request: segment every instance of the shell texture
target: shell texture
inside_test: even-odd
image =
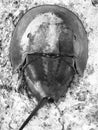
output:
[[[33,95],[39,100],[47,96],[51,97],[57,101],[58,101],[60,97],[65,95],[67,91],[68,87],[74,76],[77,72],[79,75],[83,75],[84,70],[86,66],[88,55],[88,44],[87,35],[82,23],[81,22],[77,16],[69,10],[65,8],[55,5],[42,5],[44,6],[39,6],[35,8],[30,9],[20,20],[17,25],[13,33],[11,42],[9,50],[9,55],[12,66],[14,71],[21,68],[24,72],[26,82],[28,87],[32,94]]]

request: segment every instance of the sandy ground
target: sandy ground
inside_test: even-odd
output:
[[[62,99],[58,104],[58,110],[57,108],[54,104],[45,106],[40,110],[39,111],[36,117],[32,118],[32,119],[28,125],[23,129],[26,130],[62,130],[98,130],[98,74],[98,43],[97,45],[98,37],[98,6],[94,7],[91,2],[91,0],[19,0],[16,1],[12,0],[0,0],[0,130],[18,130],[22,123],[27,117],[30,113],[32,109],[36,106],[37,102],[36,102],[35,98],[29,101],[26,95],[27,94],[22,95],[17,92],[18,83],[17,74],[13,73],[9,60],[8,55],[8,48],[9,48],[12,31],[14,30],[14,26],[12,21],[11,14],[12,13],[14,17],[12,18],[15,19],[20,14],[25,12],[32,7],[34,7],[38,5],[49,4],[55,4],[63,6],[69,9],[79,16],[79,17],[83,23],[88,35],[89,45],[89,55],[86,70],[85,70],[83,78],[76,79],[76,80],[71,86],[67,93],[66,98]]]

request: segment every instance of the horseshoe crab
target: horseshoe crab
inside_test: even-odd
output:
[[[57,102],[60,98],[61,97],[65,95],[71,82],[72,82],[73,78],[76,73],[82,76],[86,66],[88,55],[88,45],[87,34],[84,27],[82,23],[79,19],[74,13],[67,9],[66,8],[55,5],[43,5],[31,9],[20,19],[16,26],[13,33],[9,50],[9,57],[14,71],[18,70],[23,80],[25,80],[26,86],[27,86],[27,90],[31,92],[32,95],[36,97],[39,103],[37,107],[32,113],[30,116],[22,126],[20,129],[21,130],[23,129],[30,119],[37,111],[41,106],[47,102],[51,102],[55,101]]]

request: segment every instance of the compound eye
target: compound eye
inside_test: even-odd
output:
[[[48,98],[48,103],[54,103],[54,99],[51,97]]]
[[[74,35],[74,39],[76,42],[77,38],[76,34],[74,34]]]

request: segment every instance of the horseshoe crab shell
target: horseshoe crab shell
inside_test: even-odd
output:
[[[83,75],[84,70],[86,66],[88,55],[88,43],[87,36],[86,32],[82,23],[79,19],[74,13],[67,9],[56,5],[43,5],[31,9],[20,19],[13,33],[9,50],[9,57],[14,71],[15,70],[17,69],[22,65],[27,55],[29,60],[33,59],[34,60],[26,69],[25,74],[27,71],[27,74],[25,78],[27,82],[28,86],[31,90],[32,94],[35,94],[37,100],[43,102],[44,97],[49,97],[54,100],[57,101],[59,100],[59,97],[63,96],[66,92],[69,84],[72,80],[75,73],[74,72],[73,68],[81,75]],[[45,72],[47,77],[46,81],[47,85],[42,83],[42,87],[39,83],[36,87],[33,85],[33,81],[30,75],[30,72],[34,79],[41,79],[38,81],[43,81],[45,76]],[[54,56],[58,57],[58,55],[62,56],[67,54],[69,57],[60,57],[59,60],[55,58],[54,60],[52,54],[54,54]],[[24,127],[28,122],[29,117],[31,117],[31,114],[26,121],[25,121],[20,129],[21,130],[24,128]],[[50,29],[48,35],[49,35],[48,39],[45,37],[47,33],[45,33],[47,27]],[[43,68],[43,63],[44,59],[48,64],[44,73],[44,71],[45,65]],[[41,27],[43,34],[42,36],[40,32],[39,27]],[[32,36],[39,30],[37,37],[34,35],[34,37]],[[65,63],[67,62],[67,61],[71,63],[72,67]],[[45,57],[44,58],[38,55],[38,54],[45,55]],[[39,23],[44,23],[43,26],[39,26],[42,25]],[[74,59],[71,57],[70,59],[70,55],[71,56],[75,57]],[[61,27],[63,30],[62,32],[60,29]],[[60,26],[62,22],[63,26]],[[37,42],[31,42],[35,40]],[[40,109],[39,104],[37,108],[37,110],[39,106]],[[50,31],[51,29],[52,27],[52,31]],[[55,44],[59,42],[59,44]],[[59,48],[59,52],[58,50],[57,48]],[[36,53],[37,55],[33,55]],[[74,60],[74,64],[73,66],[73,62]],[[59,45],[59,47],[56,46]],[[34,111],[33,112],[35,115]]]
[[[50,12],[55,14],[58,17],[64,21],[65,25],[73,31],[75,37],[73,47],[74,45],[74,54],[75,54],[77,58],[75,59],[76,67],[77,70],[80,75],[82,75],[86,66],[88,55],[88,43],[87,36],[86,32],[82,23],[79,19],[74,13],[67,9],[66,8],[55,5],[43,5],[41,6],[37,6],[39,7],[32,8],[21,18],[17,24],[16,28],[15,28],[13,33],[9,50],[9,55],[12,66],[14,70],[22,63],[23,57],[23,52],[21,51],[23,47],[23,45],[21,43],[22,38],[24,34],[24,33],[28,27],[28,26],[37,15],[46,13]],[[29,50],[26,52],[29,53]]]

